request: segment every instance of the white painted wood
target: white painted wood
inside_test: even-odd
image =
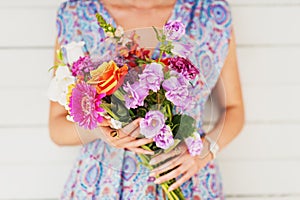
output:
[[[269,86],[290,85],[300,84],[299,74],[300,72],[300,64],[299,60],[300,54],[300,47],[259,47],[255,48],[251,47],[238,47],[239,66],[242,82],[244,86],[258,86],[265,85]],[[48,49],[0,49],[0,66],[2,73],[0,75],[0,88],[19,88],[21,82],[23,88],[44,88],[48,87],[50,74],[47,70],[53,65],[54,50],[50,48]],[[7,76],[7,74],[14,74],[14,79],[19,81],[11,81],[11,76]]]
[[[278,6],[274,7],[266,6],[258,7],[260,6],[251,6],[247,7],[243,6],[241,7],[232,7],[232,11],[237,41],[238,44],[243,45],[281,45],[285,46],[290,44],[291,46],[300,44],[300,38],[298,37],[300,33],[300,29],[298,28],[300,25],[299,19],[300,15],[300,6],[294,6],[284,7]]]
[[[48,86],[51,75],[48,71],[53,64],[54,58],[54,50],[50,49],[5,49],[0,50],[0,68],[2,72],[0,75],[0,88],[16,88],[20,88],[20,83],[22,86],[22,88],[47,88]]]
[[[273,160],[285,160],[289,159],[291,160],[296,159],[300,160],[300,149],[298,141],[300,140],[300,131],[300,124],[281,124],[246,124],[243,130],[237,138],[228,146],[220,153],[220,160],[229,161],[241,160],[246,161],[250,161]]]
[[[31,47],[35,47],[54,46],[55,40],[56,35],[55,26],[56,9],[35,9],[31,8],[21,9],[7,8],[9,9],[0,9],[0,24],[1,28],[0,37],[0,47],[10,47],[8,48],[17,47],[25,47],[23,46]]]
[[[239,63],[245,99],[247,124],[239,137],[220,154],[219,158],[223,174],[225,191],[229,200],[300,200],[300,175],[299,171],[300,163],[299,139],[300,125],[299,103],[300,99],[299,93],[300,87],[299,71],[300,45],[300,0],[230,0],[232,9],[238,46]],[[46,95],[49,75],[46,70],[52,65],[53,55],[53,46],[55,38],[55,19],[57,7],[61,0],[18,0],[14,1],[0,0],[0,92],[0,199],[58,199],[60,192],[77,155],[80,147],[62,148],[55,146],[49,138],[47,129],[48,113],[48,101]]]
[[[225,198],[228,200],[298,200],[300,199],[300,195],[270,195],[269,196],[267,195],[257,196],[253,195],[253,197],[247,197],[243,196],[239,197],[231,197]]]
[[[280,85],[275,87],[271,85],[271,86],[244,86],[244,95],[246,111],[246,118],[248,122],[273,122],[271,123],[280,122],[286,122],[290,121],[295,122],[299,122],[300,116],[299,108],[300,96],[295,93],[295,91],[300,91],[300,86],[286,86]],[[1,112],[0,115],[0,126],[7,125],[39,125],[47,123],[48,111],[48,100],[46,94],[47,87],[42,89],[13,89],[15,90],[8,89],[2,90],[0,96],[2,96],[0,107]],[[19,112],[16,116],[15,112]]]
[[[271,160],[285,160],[300,159],[300,151],[298,143],[300,136],[299,134],[294,134],[300,132],[300,124],[250,124],[245,126],[243,131],[233,143],[222,151],[219,158],[222,161],[254,161]],[[35,128],[0,128],[0,164],[17,164],[62,163],[66,163],[73,162],[79,153],[80,147],[59,147],[52,143],[50,139],[47,127],[40,127]],[[283,140],[283,136],[291,139],[289,140]],[[11,148],[12,144],[19,148]],[[9,148],[9,154],[7,151]]]
[[[9,199],[23,199],[38,200],[51,198],[54,199],[58,199],[63,189],[64,184],[70,172],[72,164],[45,164],[39,163],[41,164],[5,165],[0,165],[0,184],[1,190],[0,195],[0,199],[6,200]]]
[[[5,89],[1,90],[0,111],[1,109],[0,118],[0,126],[7,126],[22,127],[30,125],[46,125],[48,121],[48,113],[49,101],[46,95],[46,87],[43,91],[35,89],[23,89],[13,90],[9,89],[5,90]]]
[[[223,178],[224,184],[224,189],[227,194],[235,195],[242,194],[300,194],[300,175],[299,171],[300,165],[300,159],[296,160],[277,160],[271,161],[267,160],[255,161],[245,161],[241,160],[233,161],[221,161],[220,166]]]
[[[299,62],[300,54],[300,47],[238,47],[237,51],[239,60],[239,67],[241,78],[243,85],[267,86],[265,85],[276,87],[280,85],[299,85],[300,83],[299,75],[300,71],[300,60]]]
[[[232,6],[233,15],[238,44],[243,45],[300,45],[300,40],[298,36],[300,32],[299,28],[300,24],[298,20],[300,16],[300,6],[245,6]],[[16,9],[13,7],[2,9],[0,13],[0,24],[2,27],[6,27],[0,34],[0,47],[37,46],[53,46],[56,32],[55,29],[55,19],[57,7],[47,6],[48,4],[42,8],[28,7]],[[31,22],[29,23],[18,23],[21,21]],[[33,24],[29,29],[28,24]],[[7,38],[14,38],[8,41]],[[22,30],[22,34],[20,34],[19,30]]]
[[[63,163],[73,163],[79,154],[80,148],[82,146],[70,147],[60,147],[55,145],[51,140],[49,136],[48,130],[46,127],[40,128],[0,128],[0,165],[4,164],[19,165],[28,164],[28,163],[37,165],[42,164],[50,164],[48,165]]]

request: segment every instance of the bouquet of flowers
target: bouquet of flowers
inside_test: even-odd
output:
[[[183,44],[179,42],[185,33],[185,26],[179,21],[168,21],[162,30],[152,29],[158,42],[156,48],[142,48],[139,44],[139,35],[134,31],[126,35],[121,27],[116,28],[106,22],[101,15],[97,14],[98,23],[105,33],[107,46],[105,54],[85,55],[78,53],[75,60],[73,55],[65,55],[63,47],[58,53],[59,63],[54,67],[55,74],[50,84],[49,94],[51,100],[57,101],[65,107],[69,114],[68,119],[73,121],[85,129],[94,130],[102,122],[104,117],[110,117],[113,128],[118,129],[136,119],[141,117],[140,124],[141,136],[146,138],[153,139],[153,143],[143,146],[143,148],[158,153],[172,151],[180,142],[185,142],[191,155],[195,156],[200,154],[202,149],[202,141],[197,131],[196,120],[189,114],[194,108],[195,99],[193,91],[199,81],[199,70],[187,57],[191,47],[188,43]],[[178,189],[169,192],[168,188],[176,180],[172,180],[161,184],[169,199],[184,199],[182,192]],[[155,167],[149,164],[151,156],[140,154],[141,159],[144,165],[151,169]],[[83,44],[70,44],[79,46]]]

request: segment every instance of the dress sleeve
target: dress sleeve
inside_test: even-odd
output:
[[[73,41],[76,42],[82,41],[81,30],[80,32],[79,22],[78,24],[79,18],[78,11],[80,3],[79,1],[66,1],[59,6],[57,13],[56,24],[58,41],[60,45],[64,45],[69,43]]]

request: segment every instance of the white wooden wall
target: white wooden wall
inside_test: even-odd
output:
[[[300,94],[299,62],[300,56],[300,0],[231,0],[238,46],[239,64],[243,86],[246,106],[246,125],[241,135],[220,156],[221,169],[223,174],[225,190],[229,200],[251,200],[258,199],[287,200],[300,199],[300,152],[299,148],[300,134],[300,114],[299,110]],[[0,141],[0,199],[57,199],[78,152],[78,148],[60,148],[51,143],[47,130],[48,101],[45,95],[49,77],[47,70],[52,63],[53,57],[53,45],[55,37],[55,16],[59,0],[0,0]]]

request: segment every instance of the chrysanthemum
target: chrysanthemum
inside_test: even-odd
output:
[[[101,101],[101,99],[106,95],[104,94],[97,94],[96,89],[92,86],[84,82],[79,82],[81,83],[76,84],[75,88],[72,91],[69,108],[70,106],[70,114],[73,118],[73,120],[79,124],[79,126],[83,127],[86,129],[93,129],[97,127],[97,122],[101,123],[103,119],[103,117],[99,114],[104,111],[104,109],[100,107]]]

